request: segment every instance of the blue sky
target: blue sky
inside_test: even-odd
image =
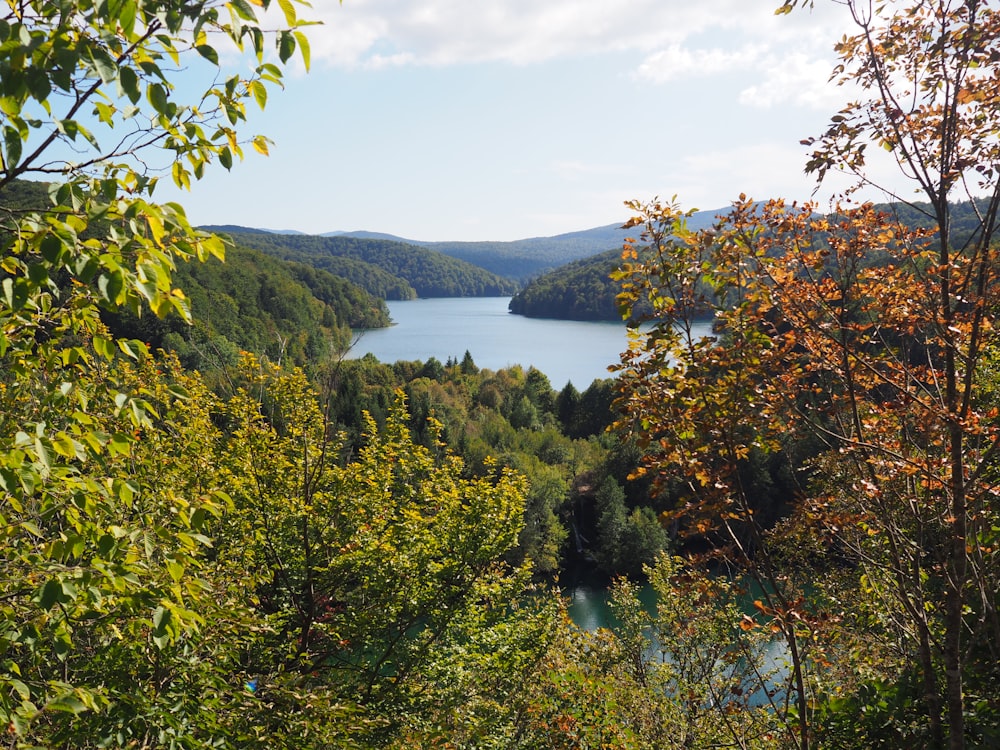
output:
[[[216,168],[189,193],[158,191],[159,199],[180,199],[193,221],[311,232],[373,230],[421,240],[507,240],[579,230],[628,219],[624,200],[677,197],[686,208],[717,209],[744,193],[756,198],[809,199],[815,182],[803,174],[805,151],[799,140],[818,133],[846,99],[846,92],[828,82],[835,41],[851,30],[843,8],[830,0],[818,0],[816,9],[775,17],[778,0],[349,0],[316,0],[310,14],[324,23],[311,29],[312,70],[290,70],[285,90],[272,92],[266,112],[251,112],[250,129],[274,139],[269,158],[251,154],[230,173]],[[832,183],[814,197],[823,201],[847,183]]]

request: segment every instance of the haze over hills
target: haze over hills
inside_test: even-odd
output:
[[[436,242],[416,241],[368,231],[327,233],[327,236],[338,236],[389,239],[432,249],[479,266],[496,274],[524,283],[540,274],[578,260],[584,259],[611,250],[620,250],[625,238],[639,234],[636,228],[625,230],[617,223],[552,236],[528,238],[511,241],[454,241]],[[694,228],[706,227],[722,209],[696,212],[688,222]]]
[[[239,225],[210,225],[203,228],[216,232],[237,232],[284,235],[300,235],[305,236],[307,233],[298,230],[290,229],[252,228],[243,227]]]
[[[316,237],[368,240],[399,243],[436,251],[480,267],[495,274],[522,284],[540,274],[571,262],[590,257],[611,250],[620,249],[626,237],[638,235],[637,228],[626,230],[616,223],[547,237],[534,237],[511,241],[426,241],[409,239],[386,233],[364,230],[326,232]],[[301,232],[279,232],[228,225],[210,225],[202,228],[214,231],[249,234],[273,234],[303,236]],[[692,229],[708,226],[723,209],[698,211],[688,220]]]
[[[509,277],[495,274],[479,266],[428,248],[384,239],[355,238],[347,236],[281,235],[258,231],[245,232],[229,230],[229,234],[236,244],[254,248],[274,257],[307,264],[328,271],[351,281],[376,296],[386,299],[407,299],[418,297],[504,296],[515,292],[520,284]]]

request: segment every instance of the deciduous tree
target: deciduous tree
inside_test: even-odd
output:
[[[527,485],[523,477],[505,468],[486,478],[465,479],[463,463],[437,442],[433,449],[414,443],[401,391],[381,431],[369,416],[358,453],[345,458],[343,436],[336,435],[301,371],[284,371],[246,357],[239,392],[224,406],[230,426],[230,449],[221,466],[234,503],[218,540],[231,570],[241,570],[254,592],[261,623],[270,631],[260,639],[251,666],[259,672],[260,694],[284,695],[291,689],[320,691],[330,704],[350,708],[367,721],[367,731],[356,728],[353,735],[371,747],[440,730],[439,724],[459,734],[488,731],[479,724],[502,724],[506,715],[484,683],[505,683],[535,664],[552,618],[526,597],[530,570],[509,568],[502,559],[516,544],[522,526]],[[275,734],[294,736],[296,703],[276,700],[288,724],[274,727]]]
[[[998,267],[994,235],[1000,205],[997,96],[1000,18],[983,2],[884,3],[850,2],[845,4],[858,28],[838,44],[837,82],[856,84],[862,95],[832,118],[829,129],[814,141],[807,168],[821,179],[832,170],[846,170],[868,184],[867,145],[878,146],[894,158],[927,203],[910,205],[927,215],[932,230],[918,231],[870,205],[836,205],[823,217],[818,206],[740,200],[709,232],[687,232],[682,211],[666,203],[635,204],[646,242],[625,251],[626,308],[642,298],[654,304],[658,323],[650,334],[638,337],[624,360],[623,401],[648,450],[651,470],[689,479],[690,492],[677,509],[703,534],[721,529],[742,562],[759,570],[782,571],[772,551],[778,535],[761,525],[742,485],[741,468],[751,452],[809,445],[794,519],[780,530],[812,545],[817,560],[843,560],[856,567],[858,596],[883,615],[900,672],[917,663],[922,728],[904,731],[905,742],[959,749],[996,733],[996,713],[985,699],[997,685],[996,477],[1000,442],[989,365],[996,347]],[[774,600],[765,609],[792,646],[820,632],[796,598],[782,594],[785,576],[772,576]],[[715,309],[718,336],[694,340],[684,325],[705,301]],[[952,204],[971,199],[980,219],[972,233],[960,238],[952,231]],[[796,744],[805,748],[819,741],[800,696]],[[713,296],[698,294],[698,279],[712,283]],[[804,695],[809,681],[802,679],[791,687]]]
[[[267,139],[241,136],[248,100],[264,106],[269,86],[280,84],[281,68],[297,49],[309,60],[294,2],[279,2],[285,29],[266,33],[258,17],[270,3],[123,0],[119,2],[25,0],[6,4],[0,15],[0,408],[0,723],[12,744],[87,746],[161,743],[194,748],[223,742],[211,705],[189,699],[218,678],[207,641],[198,645],[191,636],[208,629],[216,594],[204,576],[208,567],[206,525],[225,505],[213,482],[195,471],[199,460],[174,442],[186,419],[204,426],[204,414],[185,411],[183,386],[172,390],[153,374],[137,379],[116,360],[145,357],[141,343],[112,339],[99,320],[100,309],[188,313],[186,300],[170,281],[175,262],[223,254],[221,240],[192,229],[180,205],[153,203],[157,164],[166,167],[175,183],[185,188],[216,160],[227,169],[249,143],[266,153]],[[51,180],[48,203],[14,211],[3,197],[23,177]],[[181,75],[206,74],[207,88],[190,99],[175,87]],[[220,61],[233,52],[249,52],[250,73],[227,75]],[[191,474],[177,474],[190,461]],[[276,43],[273,63],[266,50]]]

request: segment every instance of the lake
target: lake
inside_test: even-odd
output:
[[[613,628],[621,625],[614,616],[610,604],[610,592],[606,586],[580,583],[567,589],[564,593],[569,600],[568,612],[575,625],[581,629],[591,631],[601,628]],[[790,660],[787,644],[776,636],[763,647],[762,671],[768,675],[765,685],[758,687],[750,698],[750,705],[765,705],[768,701],[766,689],[784,690],[790,667]],[[648,582],[640,586],[637,595],[644,609],[655,617],[657,606],[657,594]],[[753,615],[757,612],[751,601],[761,597],[759,587],[749,582],[749,591],[742,599],[741,608],[746,614]],[[645,656],[652,661],[662,657],[656,645],[654,632],[647,632],[651,644]]]
[[[518,364],[526,368],[533,366],[545,374],[555,390],[561,390],[568,381],[583,391],[595,379],[612,377],[607,367],[619,361],[619,354],[627,348],[626,329],[622,322],[587,322],[529,318],[508,313],[509,296],[483,298],[442,298],[387,302],[394,325],[388,328],[364,330],[347,356],[355,359],[370,353],[382,362],[391,363],[400,360],[426,360],[433,356],[444,364],[449,358],[460,360],[468,350],[478,367],[496,370]]]

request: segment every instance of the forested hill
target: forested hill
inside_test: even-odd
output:
[[[615,302],[619,287],[618,283],[610,279],[610,273],[620,266],[620,248],[569,263],[532,279],[511,299],[509,311],[529,317],[574,320],[622,320]],[[928,204],[916,203],[912,205],[892,204],[880,204],[876,208],[895,215],[908,226],[927,227],[933,226]],[[967,240],[972,228],[978,225],[972,204],[964,203],[954,208],[953,242],[959,245]],[[708,225],[717,211],[696,213],[688,223],[693,230]]]
[[[513,296],[509,306],[510,312],[530,317],[589,321],[596,320],[620,320],[616,305],[617,285],[610,280],[610,273],[620,265],[621,250],[610,250],[592,257],[570,263],[530,281],[523,289]]]
[[[105,317],[114,335],[143,340],[153,347],[177,352],[186,367],[206,371],[233,364],[241,350],[297,365],[320,362],[347,349],[352,341],[352,328],[374,328],[388,326],[389,318],[385,303],[355,285],[322,270],[268,256],[261,252],[237,246],[228,250],[225,263],[212,259],[204,263],[181,264],[173,279],[190,300],[194,321],[190,326],[174,315],[163,319],[147,314],[138,317],[123,311]]]
[[[609,276],[620,265],[622,244],[626,235],[639,239],[640,227],[627,230],[618,230],[621,238],[617,246],[561,266],[532,279],[511,299],[509,311],[529,317],[574,320],[596,320],[617,321],[622,319],[615,301],[620,287]],[[709,226],[717,215],[724,211],[718,210],[695,212],[687,221],[690,229],[700,229]],[[604,236],[609,239],[613,235],[609,233]]]
[[[233,362],[242,350],[294,364],[315,363],[345,350],[350,345],[353,329],[389,326],[388,310],[381,298],[370,294],[360,286],[322,270],[273,257],[240,246],[228,248],[225,263],[212,259],[205,263],[190,262],[178,264],[172,282],[183,291],[191,306],[194,322],[191,326],[173,314],[161,320],[147,311],[138,317],[123,309],[101,314],[115,336],[140,339],[155,349],[175,351],[187,367],[206,371]],[[17,180],[5,187],[0,212],[14,215],[29,211],[45,211],[52,207],[46,182]],[[92,231],[102,232],[99,222]]]
[[[530,238],[512,241],[444,242],[427,242],[411,240],[370,232],[335,233],[327,236],[362,238],[387,238],[436,250],[449,256],[477,265],[494,273],[523,283],[540,274],[576,260],[590,257],[602,252],[621,247],[625,238],[634,234],[636,230],[624,230],[618,223],[553,236]],[[702,212],[710,217],[717,212]]]
[[[384,239],[371,239],[340,236],[290,235],[248,231],[228,232],[236,243],[254,248],[273,256],[306,264],[337,274],[363,287],[372,294],[388,299],[447,297],[502,296],[514,293],[518,287],[517,282],[432,249]]]

